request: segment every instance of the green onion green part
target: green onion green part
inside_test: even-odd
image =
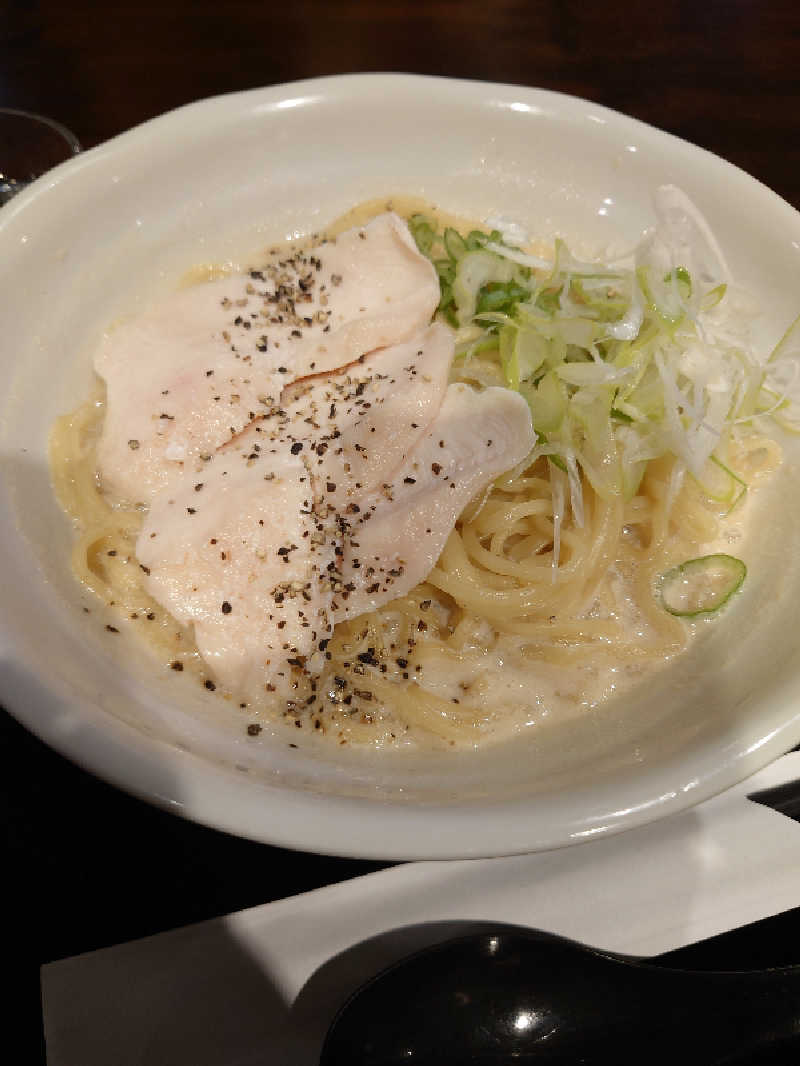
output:
[[[747,571],[743,561],[730,555],[719,553],[688,560],[665,573],[660,580],[660,599],[665,610],[678,617],[692,618],[714,614],[726,605],[743,584]]]

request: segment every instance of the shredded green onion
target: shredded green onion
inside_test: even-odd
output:
[[[466,374],[472,359],[493,360],[505,386],[519,392],[530,406],[540,454],[570,474],[570,497],[577,522],[582,509],[579,470],[603,499],[636,494],[649,462],[671,454],[682,471],[688,471],[710,499],[731,509],[743,496],[748,486],[724,461],[733,427],[764,417],[800,433],[800,407],[789,396],[800,359],[800,318],[792,325],[768,358],[760,357],[736,337],[724,318],[730,289],[723,257],[705,221],[681,191],[666,185],[655,192],[658,225],[631,254],[629,266],[579,261],[561,239],[555,241],[552,263],[511,244],[499,231],[473,230],[464,237],[450,226],[442,232],[424,215],[414,215],[409,225],[420,250],[434,262],[441,283],[440,315],[457,330],[457,356],[453,373]]]
[[[748,484],[716,456],[712,454],[706,467],[700,476],[694,478],[704,493],[709,499],[726,506],[726,514],[733,510],[744,498],[748,489]]]

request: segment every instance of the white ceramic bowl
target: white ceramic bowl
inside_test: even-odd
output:
[[[800,740],[800,668],[795,631],[800,503],[786,488],[796,468],[791,455],[776,485],[781,501],[762,535],[758,562],[739,601],[683,660],[629,695],[578,722],[484,752],[395,759],[336,749],[318,758],[288,747],[285,737],[247,739],[238,715],[225,725],[212,698],[159,675],[143,651],[106,634],[99,611],[86,616],[68,564],[71,529],[49,490],[46,437],[56,415],[77,405],[88,393],[92,347],[104,325],[171,288],[187,266],[238,259],[281,236],[315,230],[363,199],[396,193],[418,194],[474,219],[501,212],[546,239],[560,233],[578,250],[630,247],[652,219],[650,192],[661,182],[681,185],[709,219],[736,274],[762,301],[764,344],[774,340],[800,308],[794,279],[800,272],[800,215],[756,180],[696,147],[585,101],[531,89],[395,75],[357,75],[296,83],[204,101],[149,122],[51,172],[0,212],[0,332],[4,383],[2,409],[0,699],[21,721],[63,754],[126,789],[193,819],[252,838],[297,848],[372,858],[482,856],[554,847],[633,826],[688,806],[740,780]]]

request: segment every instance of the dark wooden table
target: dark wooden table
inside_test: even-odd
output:
[[[653,3],[608,0],[601,4],[572,0],[427,0],[300,0],[278,5],[259,0],[106,0],[0,0],[0,105],[42,112],[64,122],[87,148],[166,110],[206,96],[312,76],[357,71],[393,70],[519,83],[564,91],[613,107],[710,149],[748,171],[800,209],[800,7],[795,0],[663,0]],[[41,963],[304,891],[375,868],[375,864],[293,853],[235,839],[185,822],[120,793],[56,756],[4,714],[0,719],[0,815],[4,844],[0,865],[6,932],[5,1049],[21,1041],[15,1063],[43,1061],[38,975]],[[698,966],[799,962],[797,915],[791,914],[678,955]]]

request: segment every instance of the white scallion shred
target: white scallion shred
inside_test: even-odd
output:
[[[565,514],[565,478],[561,471],[554,467],[551,472],[551,484],[553,517],[552,579],[556,580],[560,557],[561,529]]]
[[[553,265],[552,261],[547,260],[529,253],[526,253],[518,249],[490,242],[485,246],[487,251],[501,258],[506,259],[523,266],[544,270],[550,270]]]

